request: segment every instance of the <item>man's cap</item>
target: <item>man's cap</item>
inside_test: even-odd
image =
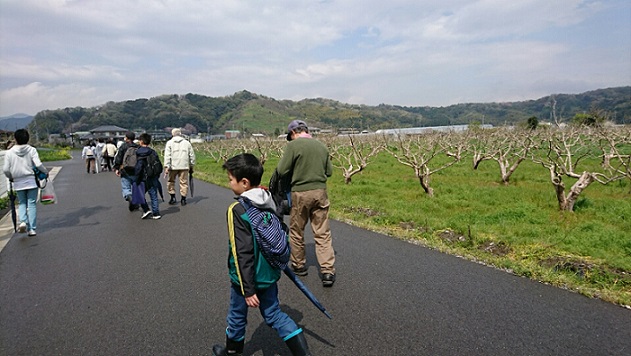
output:
[[[308,128],[307,124],[304,121],[300,120],[294,120],[289,123],[287,131],[287,141],[291,141],[291,135],[292,131],[293,131],[299,127],[304,127],[302,128],[308,129]]]

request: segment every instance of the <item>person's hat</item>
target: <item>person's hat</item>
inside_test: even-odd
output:
[[[301,127],[305,128],[306,129],[308,128],[307,125],[304,121],[300,120],[294,120],[289,123],[287,131],[287,141],[291,141],[291,134],[296,128]]]
[[[181,129],[179,128],[173,128],[172,131],[172,136],[180,136],[181,134]]]

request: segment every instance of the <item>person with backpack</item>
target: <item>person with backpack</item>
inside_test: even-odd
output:
[[[141,219],[145,219],[150,217],[155,220],[161,219],[159,207],[158,192],[160,186],[159,178],[162,171],[162,165],[156,151],[149,147],[151,140],[151,135],[143,132],[139,137],[140,148],[136,150],[137,160],[134,174],[136,181],[132,184],[136,185],[137,189],[132,189],[133,194],[142,194],[142,197],[132,197],[132,201],[141,201],[140,205],[143,211]],[[151,200],[151,210],[145,199],[146,192],[148,192]]]
[[[122,196],[128,203],[129,212],[139,209],[139,205],[132,203],[132,183],[136,181],[135,170],[137,157],[136,152],[140,145],[134,143],[135,137],[135,133],[130,131],[125,134],[124,144],[122,143],[117,152],[114,161],[114,167],[115,173],[121,180]]]
[[[332,287],[336,279],[335,258],[329,221],[329,211],[330,203],[327,192],[326,184],[333,171],[329,153],[326,145],[311,136],[306,123],[301,120],[292,120],[288,126],[287,137],[288,143],[276,169],[282,177],[291,176],[290,244],[291,248],[291,263],[295,274],[299,276],[306,276],[308,272],[306,261],[304,234],[304,230],[308,221],[310,221],[316,247],[316,257],[319,264],[322,284],[325,287]]]
[[[269,192],[259,187],[264,168],[253,154],[244,153],[233,157],[227,160],[222,167],[227,171],[231,190],[237,195],[238,201],[230,205],[227,214],[229,241],[228,270],[231,283],[230,297],[226,333],[226,345],[214,345],[212,351],[214,356],[235,355],[242,355],[245,341],[248,308],[258,307],[267,325],[275,329],[294,355],[310,355],[303,331],[289,316],[280,309],[277,282],[282,274],[280,268],[274,266],[265,258],[257,241],[255,230],[248,215],[246,207],[242,202],[275,216],[275,205]]]
[[[111,139],[108,139],[105,144],[102,151],[102,155],[105,162],[106,167],[111,173],[113,165],[114,161],[114,157],[116,156],[117,148]]]
[[[187,203],[186,197],[189,189],[189,174],[193,174],[193,169],[196,162],[196,157],[191,143],[182,137],[181,128],[174,128],[172,131],[172,137],[165,145],[164,157],[165,175],[168,179],[167,184],[167,190],[170,195],[169,205],[173,205],[177,204],[175,185],[176,178],[179,177],[178,181],[181,200],[181,205],[185,206]]]
[[[30,136],[27,130],[23,129],[17,129],[14,134],[16,144],[7,151],[4,158],[3,171],[5,175],[12,184],[13,190],[15,190],[19,202],[18,209],[18,217],[20,222],[17,227],[17,232],[22,233],[28,232],[28,236],[36,236],[37,198],[39,190],[34,170],[35,168],[44,173],[49,173],[41,161],[37,151],[34,147],[28,144]]]
[[[89,140],[83,148],[82,153],[82,159],[86,161],[86,170],[88,174],[91,173],[95,174],[96,172],[96,160],[95,162],[96,156],[95,147],[93,142]]]

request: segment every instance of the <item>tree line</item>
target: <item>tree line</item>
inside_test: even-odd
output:
[[[297,101],[279,100],[244,91],[223,97],[209,97],[191,93],[184,95],[164,95],[147,99],[143,98],[118,102],[110,102],[91,108],[77,107],[42,111],[36,114],[28,128],[42,138],[50,134],[68,134],[79,131],[86,131],[101,125],[114,125],[136,131],[161,130],[167,127],[183,127],[188,124],[197,133],[220,134],[229,129],[237,129],[246,134],[253,133],[276,135],[285,131],[287,122],[296,118],[306,119],[310,126],[335,131],[340,128],[349,128],[372,131],[390,128],[421,127],[478,123],[491,124],[495,126],[525,124],[533,117],[540,121],[551,121],[555,119],[566,123],[577,115],[597,111],[604,111],[609,121],[619,124],[631,123],[631,86],[604,89],[573,95],[558,94],[535,100],[507,103],[458,104],[445,107],[411,107],[381,104],[376,106],[346,104],[336,101],[322,98]]]

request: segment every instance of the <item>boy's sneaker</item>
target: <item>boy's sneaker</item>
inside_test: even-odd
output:
[[[156,220],[161,219],[161,215],[154,215],[153,214],[152,219]]]
[[[36,236],[36,231],[32,229],[28,231],[28,236]]]
[[[22,233],[28,232],[27,231],[27,226],[25,222],[22,222],[18,225],[17,232]]]
[[[141,219],[145,219],[149,217],[149,216],[153,214],[152,213],[151,211],[148,211],[144,212],[141,218]]]

